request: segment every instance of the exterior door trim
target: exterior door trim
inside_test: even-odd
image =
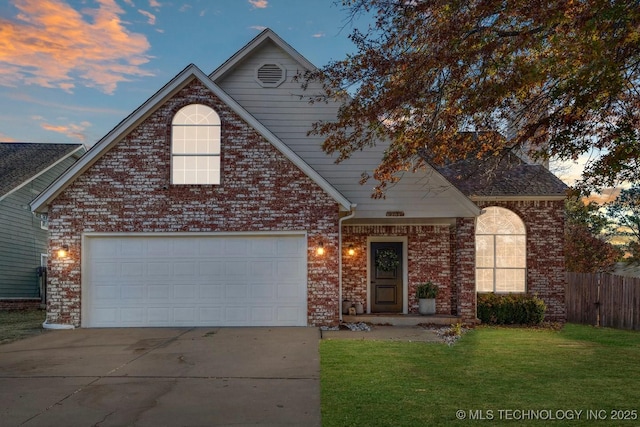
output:
[[[367,253],[371,254],[371,242],[398,242],[402,243],[402,247],[403,257],[402,261],[403,265],[403,276],[402,280],[403,282],[402,286],[403,290],[403,303],[402,314],[408,314],[408,244],[408,236],[369,236],[367,239]],[[370,256],[367,256],[367,303],[366,313],[371,314],[371,292],[370,288],[371,280],[371,265]]]

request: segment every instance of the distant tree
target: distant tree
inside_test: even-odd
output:
[[[565,202],[566,224],[571,226],[576,225],[584,226],[589,232],[595,236],[599,236],[608,237],[609,230],[611,226],[611,220],[602,210],[600,205],[593,201],[586,203],[576,193],[567,198]]]
[[[634,261],[640,261],[640,184],[636,184],[631,187],[626,189],[622,189],[618,197],[614,200],[606,204],[607,213],[613,220],[617,227],[617,233],[629,237],[630,239],[627,249],[631,255]]]
[[[354,29],[350,36],[358,51],[305,76],[324,82],[324,93],[314,96],[313,101],[335,98],[347,100],[336,121],[315,123],[311,133],[326,136],[324,151],[338,154],[338,162],[384,138],[391,143],[373,176],[378,180],[373,197],[382,197],[387,185],[399,179],[399,172],[423,167],[426,162],[440,163],[476,155],[495,155],[513,147],[525,148],[542,157],[573,160],[594,148],[603,150],[603,156],[587,165],[580,186],[586,190],[640,179],[640,0],[634,0],[509,0],[450,1],[446,0],[343,0],[342,4],[353,18],[362,13],[374,14],[374,22],[368,30]],[[501,138],[495,131],[511,134],[509,139]],[[488,131],[477,134],[462,131]]]
[[[607,231],[610,221],[600,210],[600,206],[593,202],[586,204],[578,197],[571,197],[565,202],[566,212],[565,247],[565,263],[568,271],[577,272],[595,272],[608,270],[620,259],[622,252],[607,241]]]

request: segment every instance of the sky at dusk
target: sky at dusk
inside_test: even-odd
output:
[[[265,28],[271,28],[316,66],[321,66],[333,59],[340,59],[355,49],[347,37],[352,31],[346,11],[331,0],[2,0],[0,7],[0,142],[71,142],[92,145],[190,63],[194,63],[205,73],[210,73]]]
[[[371,19],[363,15],[354,23],[349,20],[348,12],[331,0],[0,0],[0,142],[42,142],[94,144],[191,62],[206,73],[210,73],[268,26],[316,66],[322,66],[356,51],[348,37],[355,25],[365,29]],[[570,184],[581,168],[568,163],[555,168],[555,172]]]

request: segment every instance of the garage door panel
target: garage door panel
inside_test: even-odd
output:
[[[294,284],[283,284],[281,283],[277,285],[277,298],[280,300],[285,300],[287,299],[292,300],[296,300],[299,295],[299,287]]]
[[[173,287],[174,298],[178,300],[192,300],[197,299],[198,295],[198,285],[177,285]]]
[[[233,283],[231,284],[225,284],[225,299],[233,301],[235,299],[248,300],[248,286],[244,284],[240,283]]]
[[[283,308],[278,308],[276,313],[277,315],[276,320],[279,322],[287,323],[296,321],[294,320],[299,317],[301,313],[300,313],[298,308],[292,307],[281,307]]]
[[[217,284],[203,284],[199,286],[199,293],[200,299],[220,300],[224,298],[224,289],[223,285]]]
[[[224,313],[226,322],[234,326],[249,324],[249,308],[245,306],[228,306],[224,308]]]
[[[174,268],[174,276],[196,276],[199,270],[198,263],[194,262],[184,261],[177,261],[173,264]]]
[[[199,262],[199,276],[202,278],[208,278],[215,279],[221,277],[224,273],[224,262],[207,260]]]
[[[225,262],[224,267],[224,276],[228,278],[242,279],[248,275],[247,268],[247,261],[230,261],[232,260]]]
[[[93,291],[95,298],[102,301],[107,300],[111,300],[116,301],[120,299],[120,287],[116,286],[96,286]]]
[[[249,242],[245,239],[225,239],[224,249],[224,253],[225,257],[243,257],[249,255]]]
[[[252,300],[271,301],[273,298],[273,286],[268,284],[261,284],[257,283],[250,286],[251,298]]]
[[[144,253],[144,248],[145,246],[143,241],[139,240],[124,240],[120,242],[120,254],[125,257],[133,256],[138,257]]]
[[[302,236],[241,236],[207,237],[161,236],[113,237],[91,237],[86,239],[86,263],[89,272],[83,272],[83,326],[259,326],[306,326],[306,239]]]
[[[255,279],[268,280],[273,280],[274,276],[274,263],[271,261],[263,261],[259,260],[257,261],[248,262],[248,266],[246,266],[250,269],[250,273]]]
[[[173,285],[157,284],[149,285],[148,290],[149,288],[148,295],[151,300],[165,300],[169,301],[173,295]]]
[[[173,264],[165,262],[155,262],[151,261],[146,263],[147,270],[146,271],[147,275],[155,278],[155,280],[163,278],[168,279],[172,277],[174,273],[173,268]]]
[[[121,321],[129,324],[133,324],[140,325],[144,324],[145,316],[145,310],[140,308],[119,308],[120,317]]]
[[[249,255],[253,257],[272,257],[276,253],[277,249],[277,241],[273,239],[268,239],[265,238],[261,239],[257,239],[252,243],[250,253]]]
[[[200,322],[209,324],[213,325],[218,324],[222,321],[222,307],[207,307],[205,308],[199,308],[198,310]]]
[[[146,294],[144,286],[136,286],[132,285],[130,286],[125,286],[121,288],[120,297],[125,300],[129,300],[134,299],[141,300],[145,299],[145,294]]]

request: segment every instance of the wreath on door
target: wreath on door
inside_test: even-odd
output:
[[[375,264],[377,269],[385,272],[394,271],[399,265],[400,261],[398,256],[395,250],[389,249],[380,249],[376,254]]]

